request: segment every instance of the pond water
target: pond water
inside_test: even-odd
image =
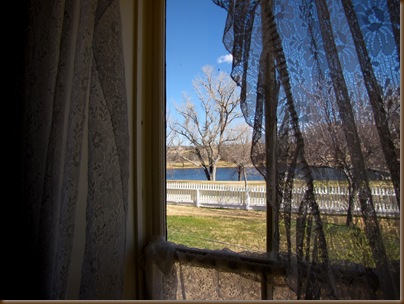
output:
[[[181,169],[166,169],[166,176],[167,180],[207,180],[202,168],[183,168],[185,169],[180,168]],[[216,179],[218,181],[237,181],[238,179],[237,168],[217,168]],[[247,180],[263,180],[263,178],[255,168],[247,168]]]
[[[166,169],[166,180],[207,180],[202,168],[183,168],[178,169]],[[313,178],[316,180],[346,180],[345,176],[340,170],[332,168],[322,167],[311,167]],[[217,181],[238,181],[237,168],[218,168],[216,178]],[[373,170],[368,170],[368,176],[370,180],[384,180],[389,179],[387,173]],[[253,167],[251,168],[247,168],[247,180],[254,181],[260,181],[264,179],[260,173]],[[296,169],[296,177],[299,178],[301,174],[300,170]]]

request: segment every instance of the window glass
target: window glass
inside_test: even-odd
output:
[[[201,281],[211,280],[211,286],[221,286],[222,271],[230,271],[244,277],[245,270],[256,275],[253,280],[260,283],[261,299],[397,299],[399,294],[400,232],[400,147],[399,142],[400,101],[399,25],[397,8],[380,0],[377,7],[368,2],[358,1],[328,2],[324,0],[308,1],[241,1],[212,0],[228,13],[227,20],[210,2],[188,3],[167,1],[167,214],[168,240],[191,247],[214,249],[227,248],[238,253],[232,255],[231,264],[222,256],[212,257],[210,251],[176,247],[175,266],[170,274],[181,280],[181,286],[169,283],[176,291],[174,298],[211,299],[228,298],[219,287],[214,291],[201,288],[199,283],[187,285],[185,277],[193,281],[201,267],[215,270],[206,272]],[[255,257],[262,257],[259,269],[266,263],[272,265],[265,271],[249,268]],[[281,272],[274,272],[273,265],[280,266]],[[237,85],[228,80],[228,72]],[[268,253],[255,256],[251,252]],[[171,90],[176,86],[180,86],[176,93]],[[191,273],[185,266],[191,264]]]
[[[263,177],[252,165],[250,158],[252,128],[246,124],[240,109],[240,91],[230,76],[232,64],[232,57],[224,47],[222,40],[227,13],[210,0],[197,1],[175,0],[167,0],[166,45],[167,153],[166,173],[167,185],[167,222],[168,240],[177,243],[199,248],[216,249],[228,248],[233,251],[265,251],[266,243],[265,184]]]

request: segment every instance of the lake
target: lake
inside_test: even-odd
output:
[[[177,169],[166,169],[166,176],[167,180],[207,180],[202,168],[181,168]],[[311,167],[311,169],[314,180],[335,180],[346,181],[346,178],[342,171],[334,168],[324,167]],[[217,168],[216,181],[237,181],[238,176],[236,168]],[[368,178],[375,181],[380,180],[389,180],[389,174],[385,172],[373,170],[368,170]],[[247,168],[247,180],[254,181],[260,181],[265,180],[254,167],[250,168]],[[297,168],[295,173],[297,178],[301,177],[301,171]]]
[[[185,169],[180,168],[181,169],[166,169],[166,176],[167,180],[207,180],[202,168],[183,168]],[[218,181],[237,181],[238,179],[237,168],[217,168],[216,179]],[[263,180],[263,178],[255,168],[247,168],[247,180]]]

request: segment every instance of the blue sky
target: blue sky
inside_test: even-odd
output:
[[[173,102],[180,104],[182,101],[182,95],[185,91],[194,101],[192,81],[198,74],[202,74],[202,67],[208,64],[228,73],[231,71],[231,63],[224,62],[218,63],[219,58],[228,54],[222,42],[223,32],[226,20],[227,12],[222,8],[214,4],[212,0],[167,0],[166,25],[166,80],[167,110],[171,116],[175,116],[175,110],[173,106]]]

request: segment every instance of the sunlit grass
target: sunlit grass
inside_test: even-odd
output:
[[[265,247],[265,232],[266,226],[264,221],[227,218],[223,217],[191,216],[169,216],[167,220],[168,230],[168,240],[187,246],[208,249],[218,249],[227,248],[236,251],[250,250],[251,251],[263,251]]]
[[[266,244],[266,229],[265,212],[237,210],[237,216],[232,216],[231,211],[222,209],[206,210],[200,208],[186,207],[196,211],[194,216],[191,211],[186,215],[167,215],[168,240],[177,243],[192,247],[208,249],[220,249],[227,248],[236,252],[246,251],[265,252]],[[327,240],[328,250],[330,260],[342,260],[362,264],[368,267],[374,267],[371,250],[363,229],[363,224],[361,218],[354,218],[355,225],[351,227],[345,226],[345,216],[328,216],[323,218],[323,229]],[[400,260],[400,242],[399,219],[380,219],[379,221],[384,243],[388,257],[393,260]],[[287,251],[285,227],[281,218],[280,225],[280,251]],[[294,216],[291,222],[291,234],[292,252],[295,251],[296,233],[296,222]]]

